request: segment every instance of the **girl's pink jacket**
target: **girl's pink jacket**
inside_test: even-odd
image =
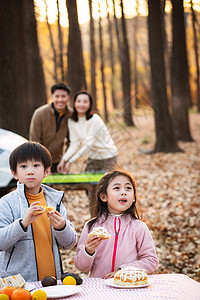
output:
[[[102,226],[106,228],[111,235],[110,239],[102,241],[96,250],[96,252],[91,256],[86,252],[84,244],[88,237],[88,227],[86,222],[84,227],[77,247],[77,251],[75,259],[75,266],[82,272],[90,272],[90,277],[102,277],[105,273],[111,272],[113,263],[114,263],[114,270],[128,266],[138,267],[146,270],[148,274],[153,272],[158,267],[158,259],[154,247],[152,236],[146,224],[142,221],[133,219],[129,215],[117,217],[113,215],[109,215],[106,221],[102,225],[102,218],[98,220],[99,221],[92,226],[95,227]],[[116,219],[114,218],[119,218],[120,227],[117,241],[114,223],[115,225]],[[116,249],[116,254],[114,253]]]

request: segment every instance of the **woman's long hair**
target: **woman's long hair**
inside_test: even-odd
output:
[[[87,95],[89,98],[90,103],[90,107],[88,109],[86,113],[86,120],[88,120],[92,117],[93,113],[92,111],[93,99],[92,95],[87,91],[85,90],[80,90],[82,91],[78,91],[74,96],[73,107],[73,112],[70,117],[70,118],[76,122],[78,121],[78,115],[77,111],[75,107],[75,102],[78,96],[82,94]]]
[[[129,172],[121,170],[114,170],[107,173],[102,177],[97,186],[96,194],[95,213],[95,217],[91,220],[88,223],[89,230],[90,230],[92,226],[101,216],[105,217],[102,223],[107,219],[109,213],[107,205],[107,202],[103,202],[101,199],[100,195],[103,194],[107,195],[107,189],[110,182],[117,176],[123,176],[127,177],[130,181],[133,187],[134,193],[134,201],[130,207],[122,214],[126,215],[130,215],[133,219],[140,219],[136,206],[137,198],[137,189],[136,182],[133,176]]]

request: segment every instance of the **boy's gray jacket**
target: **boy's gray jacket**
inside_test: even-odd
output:
[[[37,265],[36,260],[34,240],[33,233],[31,224],[28,226],[28,230],[25,232],[22,228],[19,221],[24,217],[26,211],[29,206],[24,190],[24,185],[18,182],[17,189],[1,198],[0,201],[0,277],[6,277],[10,275],[14,275],[20,273],[26,281],[38,281]],[[60,212],[66,221],[66,227],[61,231],[55,230],[51,225],[53,248],[53,252],[55,263],[57,280],[61,278],[61,261],[58,246],[68,249],[72,248],[76,243],[76,233],[73,224],[68,220],[65,208],[61,201],[64,195],[62,191],[57,191],[45,185],[42,185],[44,192],[46,201],[48,206],[56,207],[60,206]]]

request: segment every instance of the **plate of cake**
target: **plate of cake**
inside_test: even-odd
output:
[[[148,276],[145,270],[143,269],[136,268],[132,267],[127,267],[120,270],[115,274],[114,278],[106,279],[105,282],[106,285],[117,288],[137,288],[146,287],[153,283],[153,279],[148,277]]]

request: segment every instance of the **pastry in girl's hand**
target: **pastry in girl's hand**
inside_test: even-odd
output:
[[[110,239],[111,237],[111,236],[108,232],[104,227],[94,227],[92,231],[92,233],[91,231],[88,235],[88,238],[95,236],[100,238],[105,239],[103,240]]]
[[[48,213],[52,213],[56,211],[57,210],[53,207],[50,207],[41,205],[42,208],[43,206],[43,210],[39,210],[34,212],[34,215],[41,214],[46,213],[44,212]]]

